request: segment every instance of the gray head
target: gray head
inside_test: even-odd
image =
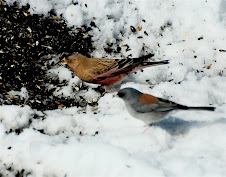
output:
[[[128,88],[130,87],[122,89],[118,92],[118,94],[117,95],[126,102],[129,102],[131,104],[138,102],[137,101],[143,93],[133,88]]]

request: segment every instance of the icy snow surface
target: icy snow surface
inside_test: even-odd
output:
[[[216,112],[179,112],[172,117],[150,128],[147,132],[143,133],[145,124],[129,115],[125,109],[124,104],[119,98],[113,97],[114,93],[108,93],[99,99],[98,114],[94,114],[88,105],[85,113],[75,107],[50,111],[45,111],[46,119],[36,119],[30,126],[29,121],[33,114],[43,114],[27,106],[21,107],[13,105],[0,107],[0,172],[5,175],[14,176],[13,172],[7,171],[6,166],[18,170],[26,169],[30,176],[109,176],[145,176],[198,177],[202,176],[215,177],[221,177],[226,176],[226,117],[225,113],[226,91],[226,54],[221,50],[226,50],[226,0],[172,0],[168,1],[158,0],[132,0],[128,1],[110,0],[78,0],[76,4],[71,0],[17,0],[21,5],[30,4],[30,13],[46,14],[54,8],[58,16],[62,14],[70,26],[78,27],[90,23],[94,16],[97,27],[91,31],[96,49],[91,55],[97,57],[119,58],[130,54],[134,57],[143,55],[142,48],[155,54],[155,59],[170,60],[170,65],[149,68],[130,76],[122,83],[121,88],[128,87],[133,87],[147,93],[183,104],[193,106],[207,106],[211,104],[217,107]],[[71,84],[80,82],[78,78],[70,73],[67,69],[62,67],[50,70],[48,74],[58,74],[59,78],[67,80],[69,85],[59,92],[66,96],[71,96]],[[122,47],[121,55],[111,56],[104,51],[103,47],[107,42],[114,41],[116,37],[121,39],[121,44],[128,44],[131,50],[126,51],[126,47]],[[87,99],[97,99],[101,96],[91,88],[97,87],[92,84],[87,84],[90,88],[85,95]],[[23,97],[27,96],[25,88],[21,88],[21,92],[11,91],[10,94]],[[6,134],[8,130],[24,127],[24,131],[18,135],[14,133]],[[47,134],[38,133],[34,128],[44,130]],[[136,33],[131,32],[130,26],[134,26]],[[7,0],[8,5],[16,0]],[[136,38],[140,35],[144,38]]]

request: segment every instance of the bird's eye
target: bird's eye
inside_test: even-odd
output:
[[[121,92],[120,91],[117,95],[120,97],[124,97],[125,94]]]

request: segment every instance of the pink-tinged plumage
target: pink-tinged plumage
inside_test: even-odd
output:
[[[80,79],[86,82],[97,84],[107,85],[111,85],[116,83],[122,81],[124,77],[138,70],[143,68],[157,65],[168,64],[167,60],[163,61],[151,62],[146,61],[147,59],[152,57],[153,55],[154,54],[150,54],[139,58],[118,59],[93,58],[88,58],[78,53],[74,53],[74,54],[68,57],[67,59],[67,63],[70,68],[70,70],[74,72]]]

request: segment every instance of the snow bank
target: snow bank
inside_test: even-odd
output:
[[[91,31],[96,49],[91,55],[95,57],[121,58],[131,54],[135,57],[151,52],[155,53],[154,60],[163,59],[171,60],[168,66],[153,67],[129,76],[122,84],[121,88],[128,87],[133,87],[150,94],[168,99],[183,104],[193,106],[205,106],[212,105],[218,107],[214,113],[204,112],[180,112],[155,126],[151,127],[146,133],[142,133],[145,128],[143,122],[133,118],[126,112],[123,102],[118,98],[113,97],[113,93],[105,94],[98,102],[98,113],[94,114],[90,105],[86,109],[86,113],[75,107],[44,112],[45,118],[33,120],[30,124],[29,120],[33,119],[33,115],[41,113],[27,106],[21,107],[12,105],[0,107],[0,171],[5,175],[14,176],[17,170],[25,169],[29,176],[221,176],[225,176],[226,153],[225,128],[226,123],[225,106],[226,97],[225,90],[226,79],[225,52],[221,52],[225,49],[225,0],[207,1],[199,1],[195,0],[185,1],[174,0],[170,1],[144,0],[121,1],[113,0],[95,1],[79,0],[75,3],[71,0],[62,1],[56,0],[43,0],[39,1],[29,0],[21,0],[17,2],[22,6],[29,3],[31,13],[46,14],[53,8],[58,15],[62,15],[70,26],[78,27],[82,25],[88,25],[93,20],[97,27]],[[57,75],[60,80],[66,80],[68,84],[56,94],[62,94],[67,97],[74,94],[70,88],[74,84],[79,83],[79,79],[62,66],[49,71],[53,75]],[[103,50],[107,43],[113,43],[113,48],[119,44],[122,48],[121,53],[112,57]],[[87,100],[98,100],[100,95],[91,88],[98,87],[87,83],[89,87],[88,93],[82,93]],[[11,90],[10,94],[26,97],[26,91],[21,88],[21,94]],[[18,135],[14,133],[6,133],[11,129],[17,129],[23,127],[23,131]],[[7,0],[7,4],[12,4],[16,0]],[[131,26],[135,28],[135,32],[131,32]],[[5,169],[12,167],[11,173]],[[45,135],[39,132],[45,131]],[[129,46],[129,51],[125,45]]]

